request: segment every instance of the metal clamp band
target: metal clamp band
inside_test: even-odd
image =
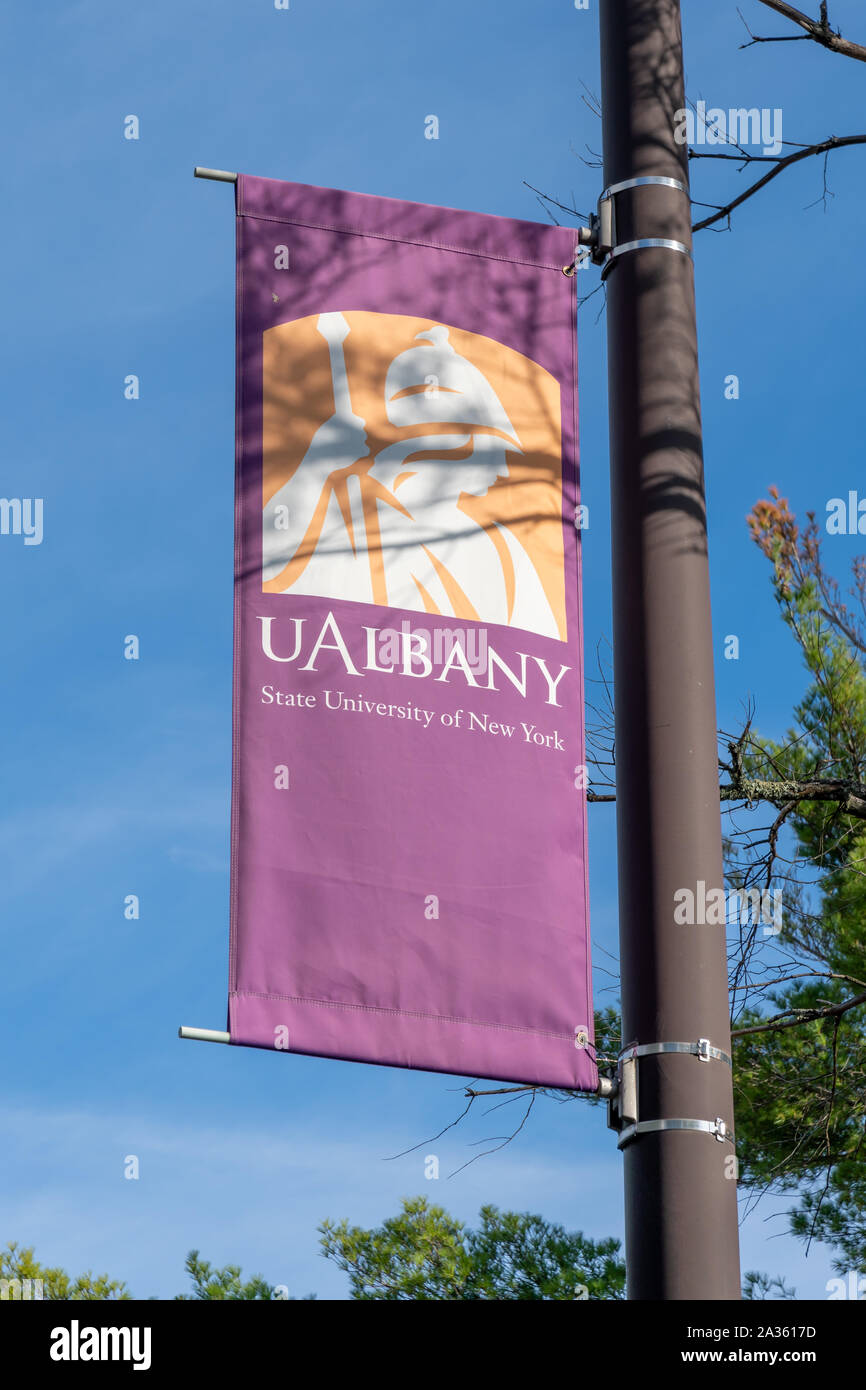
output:
[[[691,249],[684,244],[677,241],[665,238],[646,238],[624,243],[614,247],[609,253],[602,269],[602,280],[605,278],[615,260],[622,255],[640,249],[670,249],[685,255],[693,261],[693,255]]]
[[[643,176],[622,181],[608,187],[601,193],[600,202],[608,199],[615,194],[632,188],[651,185],[671,187],[684,193],[689,192],[681,181],[669,177],[657,176]]]
[[[617,1148],[621,1148],[631,1139],[640,1134],[673,1130],[705,1132],[709,1134],[719,1142],[727,1142],[734,1143],[734,1136],[720,1116],[714,1121],[691,1119],[665,1119],[641,1121],[628,1125],[620,1131]]]
[[[718,1060],[723,1062],[732,1070],[732,1059],[729,1054],[711,1045],[710,1039],[702,1038],[694,1042],[669,1042],[638,1044],[624,1048],[618,1055],[618,1060],[627,1057],[637,1057],[669,1053],[682,1053],[694,1055],[703,1061]]]

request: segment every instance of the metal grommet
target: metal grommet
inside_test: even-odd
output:
[[[576,262],[573,262],[570,266],[566,266],[562,267],[562,272],[565,276],[570,277],[574,275],[576,270]]]

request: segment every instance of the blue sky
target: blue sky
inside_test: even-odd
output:
[[[0,1053],[6,1061],[0,1122],[0,1239],[34,1244],[42,1260],[125,1278],[136,1295],[168,1297],[184,1288],[183,1258],[191,1246],[300,1292],[345,1298],[347,1281],[318,1256],[316,1225],[326,1217],[378,1223],[407,1195],[425,1193],[470,1221],[483,1201],[536,1211],[595,1237],[622,1234],[621,1161],[598,1107],[539,1101],[518,1140],[446,1178],[520,1117],[515,1104],[428,1141],[463,1108],[459,1079],[178,1041],[178,1024],[224,1027],[228,940],[234,342],[232,190],[192,179],[194,164],[546,221],[525,180],[584,211],[596,203],[601,177],[577,156],[601,142],[580,82],[598,93],[597,0],[583,13],[568,0],[440,0],[434,8],[388,0],[295,0],[282,12],[268,0],[153,0],[137,7],[85,0],[60,7],[14,7],[2,19],[4,175],[3,496],[44,498],[43,544],[0,536],[3,768],[0,857],[4,904]],[[732,233],[699,235],[696,260],[720,725],[735,727],[750,696],[764,731],[780,736],[805,681],[797,653],[777,617],[765,563],[748,539],[744,516],[774,482],[800,513],[864,485],[860,322],[866,154],[853,148],[831,159],[829,208],[805,206],[821,196],[821,162],[807,161],[736,215]],[[685,0],[688,96],[722,107],[782,108],[785,140],[808,142],[859,128],[862,71],[806,42],[738,50],[746,36],[732,0]],[[587,670],[611,626],[605,327],[599,294],[580,313],[579,376],[583,497],[591,512],[583,547]],[[784,1237],[783,1202],[764,1202],[743,1226],[743,1267],[784,1273],[803,1296],[824,1297],[830,1253]],[[598,1002],[610,1001],[610,954],[617,952],[614,811],[590,809],[590,881]],[[693,169],[693,196],[720,203],[737,175],[708,161]],[[866,38],[856,0],[835,0],[833,21],[853,37]],[[756,33],[786,31],[756,0],[740,0]],[[857,546],[841,536],[827,550],[840,575]],[[123,660],[124,634],[140,635],[141,660]],[[724,636],[740,636],[740,661],[722,660]],[[140,895],[141,920],[124,920],[125,894]],[[126,374],[141,377],[141,400],[123,399]],[[424,1180],[425,1154],[440,1156],[440,1181]],[[127,114],[140,117],[140,140],[122,138]],[[724,400],[727,374],[740,376],[740,400]],[[139,1181],[124,1180],[125,1155],[139,1156]],[[427,114],[439,116],[439,141],[423,138]]]

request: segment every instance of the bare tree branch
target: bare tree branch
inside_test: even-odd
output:
[[[739,777],[734,783],[720,785],[719,792],[721,802],[744,802],[749,804],[764,801],[776,804],[785,803],[784,814],[788,815],[792,804],[803,802],[824,802],[837,804],[842,812],[855,818],[866,820],[866,786],[843,779],[815,779],[807,781],[769,780]],[[586,799],[591,803],[616,802],[616,794],[599,795],[589,790]]]
[[[703,230],[730,216],[732,212],[786,170],[804,159],[843,147],[866,144],[866,133],[841,137],[831,136],[825,141],[801,148],[775,161],[774,167],[742,193],[708,217],[693,225],[693,233]],[[733,157],[702,152],[698,153],[690,151],[690,158],[731,158]],[[742,155],[742,163],[766,162],[766,157]]]
[[[784,0],[759,0],[766,6],[806,31],[803,36],[836,53],[866,63],[866,47],[846,39],[831,28],[828,17],[828,7],[827,0],[822,0],[820,7],[820,18],[815,20]],[[755,42],[770,42],[783,40],[763,39],[754,39]]]
[[[538,1087],[530,1084],[526,1084],[479,1091],[473,1088],[467,1088],[464,1094],[468,1097],[474,1099],[481,1096],[489,1096],[513,1093],[539,1089]]]
[[[844,813],[859,819],[866,819],[866,786],[841,779],[825,779],[819,778],[809,781],[770,781],[743,777],[730,784],[720,786],[720,801],[743,801],[751,803],[758,801],[783,802],[835,802]]]
[[[804,1023],[825,1018],[838,1018],[850,1010],[866,1002],[866,992],[841,1003],[813,1009],[789,1009],[760,1024],[732,1031],[732,1038],[770,1031],[779,1031],[787,1028],[800,1026]]]

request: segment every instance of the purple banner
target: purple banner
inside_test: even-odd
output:
[[[231,944],[229,1031],[236,1044],[517,1082],[595,1090],[588,923],[576,417],[575,278],[562,275],[575,253],[575,235],[567,229],[239,175],[237,185],[237,429]]]

